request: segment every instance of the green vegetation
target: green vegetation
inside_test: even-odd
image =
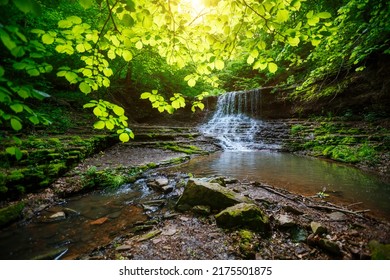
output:
[[[311,155],[329,158],[338,161],[349,163],[356,163],[365,162],[371,164],[376,163],[379,152],[387,150],[386,143],[389,132],[384,129],[377,131],[375,126],[362,128],[354,127],[348,127],[348,123],[338,122],[320,122],[313,130],[313,124],[306,126],[302,124],[291,126],[291,133],[293,137],[300,137],[291,145],[294,150],[307,150]],[[301,138],[301,143],[297,142]]]
[[[188,101],[192,102],[192,111],[204,108],[203,99],[210,92],[233,89],[252,88],[272,81],[295,88],[292,97],[304,100],[312,100],[324,95],[335,95],[340,87],[322,91],[323,83],[328,84],[341,73],[352,70],[363,71],[368,58],[374,53],[389,54],[389,1],[360,0],[340,1],[267,0],[263,2],[248,0],[203,1],[197,4],[189,0],[163,2],[142,0],[96,1],[92,0],[64,1],[13,0],[1,2],[1,54],[4,59],[0,68],[0,124],[9,131],[22,132],[30,125],[52,125],[62,121],[61,127],[71,126],[70,119],[55,117],[62,115],[61,111],[43,111],[33,104],[40,104],[59,90],[78,91],[89,97],[84,107],[91,108],[97,119],[93,128],[113,130],[124,143],[135,136],[128,126],[128,120],[122,107],[107,100],[108,88],[121,88],[143,99],[148,99],[158,111],[171,113],[185,106]],[[21,151],[16,144],[6,151],[17,158],[21,158]]]
[[[22,212],[24,208],[24,204],[23,202],[19,202],[19,203],[14,204],[4,208],[0,209],[0,227],[2,227],[18,219],[22,214]]]

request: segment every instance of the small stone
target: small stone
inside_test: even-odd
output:
[[[205,215],[206,216],[210,214],[211,212],[210,206],[206,205],[196,205],[198,206],[194,206],[192,209],[193,212],[201,215]]]
[[[169,181],[167,178],[161,177],[159,178],[158,178],[154,181],[156,182],[158,186],[162,187],[168,185]]]
[[[337,243],[334,242],[327,239],[320,239],[318,243],[318,246],[329,253],[335,255],[341,255],[341,250]]]
[[[167,186],[163,186],[162,189],[165,194],[171,193],[174,189],[175,188],[171,185],[165,185]]]
[[[90,225],[100,225],[104,223],[108,220],[108,217],[103,217],[101,218],[100,218],[91,222],[90,221]]]
[[[320,235],[326,233],[327,233],[327,228],[323,226],[321,225],[323,224],[317,223],[319,222],[312,221],[310,225],[312,230],[314,234]]]
[[[161,235],[167,236],[171,236],[175,234],[176,234],[177,230],[176,227],[171,227],[164,229],[161,233]]]
[[[133,246],[129,245],[120,245],[122,246],[118,246],[118,247],[114,249],[117,251],[125,251],[129,250],[133,248]]]
[[[65,212],[61,211],[59,212],[58,212],[54,214],[49,217],[51,219],[65,219],[66,217],[66,216]]]
[[[344,221],[348,218],[347,217],[344,213],[340,212],[333,212],[329,214],[328,215],[329,219],[332,221]]]
[[[276,219],[278,222],[280,227],[282,227],[286,228],[295,226],[296,224],[292,218],[289,215],[285,214],[281,214],[277,216]]]

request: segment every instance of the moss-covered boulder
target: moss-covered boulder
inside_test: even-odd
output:
[[[17,220],[18,220],[21,215],[24,208],[24,204],[25,203],[21,202],[16,204],[0,209],[0,228],[9,224]]]
[[[215,216],[217,225],[223,228],[244,228],[252,230],[258,232],[266,232],[270,229],[269,218],[259,207],[254,204],[246,203],[241,203],[227,208]]]
[[[214,183],[205,182],[198,179],[192,179],[188,181],[188,182],[181,197],[179,199],[177,203],[177,208],[180,210],[188,210],[197,205],[206,205],[210,206],[211,210],[221,210],[234,205],[244,202],[252,202],[247,198],[221,186],[220,184]]]

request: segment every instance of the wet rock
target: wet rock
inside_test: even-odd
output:
[[[289,228],[295,226],[296,224],[293,219],[289,215],[285,214],[280,214],[276,216],[276,219],[278,223],[281,228]]]
[[[311,228],[314,234],[320,235],[326,233],[328,232],[326,231],[328,231],[326,227],[325,227],[321,224],[317,222],[313,221],[312,221],[310,225]]]
[[[199,205],[208,205],[213,210],[221,210],[228,207],[244,202],[250,203],[251,201],[247,198],[221,186],[220,184],[207,182],[195,179],[190,179],[188,182],[182,195],[179,199],[177,203],[177,208],[184,211],[189,210],[194,206]]]
[[[331,254],[339,256],[342,254],[341,251],[341,250],[338,244],[334,242],[324,238],[323,238],[318,241],[318,246],[325,251]]]
[[[66,216],[65,212],[61,211],[60,212],[56,212],[56,213],[51,215],[49,218],[54,220],[58,220],[65,219],[66,217]]]
[[[369,242],[369,247],[371,251],[371,259],[376,260],[389,260],[390,258],[390,244],[382,244],[377,241],[377,240],[373,240]]]
[[[341,212],[333,212],[329,214],[328,215],[329,219],[332,221],[345,221],[347,218],[346,214],[345,214]]]
[[[173,187],[167,188],[169,182],[168,178],[162,177],[158,177],[160,178],[153,179],[149,181],[148,181],[147,185],[152,188],[156,190],[156,191],[169,192],[173,190]]]
[[[215,216],[216,220],[218,226],[225,228],[244,228],[259,232],[265,232],[269,230],[269,218],[259,207],[254,204],[242,203],[229,207],[224,210]]]
[[[206,216],[210,214],[211,212],[210,206],[206,205],[197,205],[192,208],[192,211],[197,214]]]
[[[77,211],[73,209],[69,208],[63,208],[63,213],[64,211],[66,215],[71,216],[76,216],[81,214]]]
[[[161,177],[162,178],[157,178],[155,181],[157,185],[161,187],[165,186],[169,184],[169,180],[167,178]]]

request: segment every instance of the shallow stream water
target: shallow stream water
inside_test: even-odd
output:
[[[326,188],[325,193],[329,195],[326,200],[346,206],[355,203],[361,202],[357,207],[363,210],[369,209],[373,215],[390,220],[390,183],[374,175],[349,166],[323,160],[274,151],[260,150],[256,151],[226,151],[203,157],[194,158],[187,163],[171,169],[171,170],[191,173],[195,176],[210,176],[219,175],[236,178],[242,180],[263,182],[276,187],[285,189],[291,192],[311,197]]]

